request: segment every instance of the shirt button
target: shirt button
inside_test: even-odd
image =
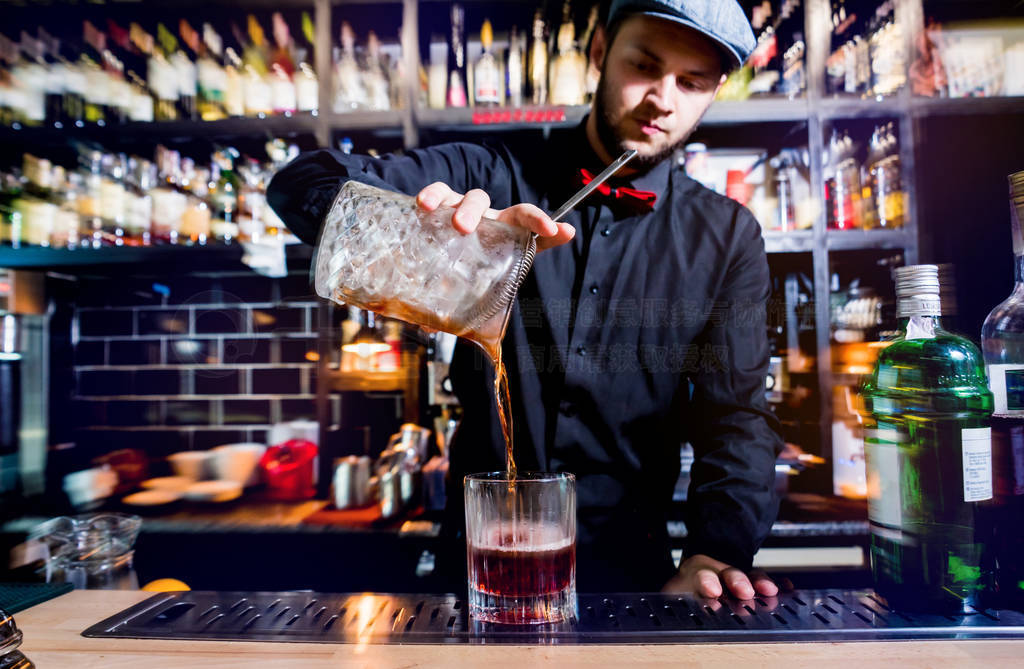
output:
[[[611,232],[610,228],[606,228],[602,229],[600,234],[605,237],[608,237],[611,233]]]
[[[599,291],[599,287],[595,284],[590,287],[589,290],[591,294],[595,294],[596,295]]]
[[[560,413],[567,417],[572,417],[576,415],[576,410],[575,405],[571,402],[567,400],[560,401],[559,409]]]
[[[579,346],[578,346],[576,350],[577,354],[581,356],[585,356],[587,352],[586,347],[581,345]]]

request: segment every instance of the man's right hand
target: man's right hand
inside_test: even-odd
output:
[[[478,189],[470,190],[464,195],[456,193],[444,183],[436,182],[421,190],[416,197],[418,206],[427,211],[433,211],[440,206],[454,207],[453,225],[460,233],[467,234],[474,232],[482,217],[485,217],[526,228],[537,234],[537,251],[545,250],[571,241],[576,233],[572,225],[565,223],[556,223],[541,209],[531,204],[518,204],[499,211],[490,208],[490,197],[485,191]]]

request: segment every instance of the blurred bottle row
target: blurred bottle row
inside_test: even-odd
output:
[[[806,147],[786,148],[773,155],[761,149],[723,148],[710,149],[703,143],[689,143],[678,158],[688,176],[711,190],[731,198],[746,206],[760,223],[765,232],[782,233],[810,229],[820,209],[813,196],[810,179],[809,151]]]
[[[852,0],[833,0],[831,19],[832,30],[830,54],[826,63],[826,92],[832,95],[850,95],[862,97],[882,97],[895,94],[906,84],[907,76],[905,34],[900,23],[896,21],[893,0],[887,0],[874,7],[869,3]]]
[[[14,247],[33,246],[67,248],[97,248],[105,246],[148,246],[154,244],[200,245],[255,240],[288,233],[265,200],[265,189],[275,169],[297,155],[298,148],[273,139],[266,146],[272,161],[265,163],[241,154],[233,148],[220,148],[212,154],[209,164],[203,164],[159,145],[152,160],[80,145],[77,165],[69,168],[30,154],[24,154],[22,168],[0,173],[0,243]]]
[[[866,156],[863,160],[859,159],[861,152],[848,130],[833,129],[824,163],[825,208],[828,228],[840,230],[902,227],[905,221],[906,203],[899,152],[899,143],[892,123],[875,126],[869,142]]]
[[[505,33],[496,34],[490,20],[485,19],[480,27],[478,40],[467,43],[465,11],[462,5],[455,3],[450,6],[450,35],[432,35],[429,46],[429,60],[420,76],[421,103],[431,108],[478,106],[567,105],[580,105],[588,101],[596,86],[596,72],[588,70],[588,61],[585,52],[598,21],[598,7],[592,7],[585,26],[577,38],[577,29],[568,0],[563,5],[561,25],[552,34],[543,11],[539,8],[528,31],[514,25]]]
[[[745,64],[730,76],[719,93],[718,100],[740,100],[752,97],[776,96],[794,98],[803,94],[806,89],[806,46],[802,4],[801,0],[784,0],[772,2],[766,0],[753,6],[749,18],[758,40],[755,49]]]
[[[313,22],[308,13],[302,12],[298,40],[282,14],[276,11],[270,18],[272,38],[268,38],[260,21],[253,15],[247,16],[245,32],[233,21],[222,32],[209,22],[196,27],[183,18],[173,27],[158,22],[152,33],[136,22],[124,25],[107,18],[104,22],[83,21],[81,35],[51,34],[46,25],[23,31],[15,38],[0,33],[0,121],[6,124],[49,125],[60,127],[115,124],[129,121],[218,120],[230,117],[282,115],[318,111],[320,79],[313,68]],[[384,46],[373,32],[368,33],[365,45],[357,47],[356,37],[348,23],[341,24],[340,46],[333,49],[335,93],[332,103],[335,112],[361,109],[386,110],[402,104],[401,50],[397,43]]]

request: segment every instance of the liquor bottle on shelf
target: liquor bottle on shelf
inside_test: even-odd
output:
[[[993,506],[987,512],[990,517],[990,562],[995,564],[995,605],[1024,611],[1024,530],[1021,525],[1024,514],[1024,235],[1021,230],[1024,219],[1024,171],[1010,175],[1010,194],[1011,228],[1015,270],[1013,291],[1007,299],[993,309],[984,322],[981,334],[982,347],[991,390],[994,398],[994,410],[991,422],[994,487]]]
[[[268,57],[265,34],[262,27],[254,16],[250,14],[247,18],[248,43],[236,30],[236,38],[242,46],[243,76],[243,93],[245,102],[246,116],[264,117],[272,112],[272,99],[270,75],[267,65]]]
[[[506,88],[508,105],[517,108],[522,106],[523,102],[524,74],[524,55],[522,43],[517,29],[514,25],[510,31],[508,55],[506,69]]]
[[[157,38],[162,46],[173,74],[177,91],[178,117],[182,120],[198,120],[197,99],[197,75],[195,65],[180,47],[178,39],[161,22],[157,27]]]
[[[473,106],[491,107],[501,105],[503,101],[500,67],[498,60],[492,51],[493,39],[493,31],[490,21],[485,19],[481,27],[480,38],[482,52],[473,67]]]
[[[871,200],[863,202],[872,213],[871,220],[876,226],[888,228],[898,228],[903,226],[905,218],[905,197],[902,185],[899,150],[891,122],[884,126],[876,126],[872,137],[867,170]]]
[[[340,39],[341,47],[335,58],[335,98],[333,106],[336,112],[345,112],[365,108],[367,104],[367,98],[355,51],[355,35],[351,26],[347,21],[343,21],[340,30]]]
[[[215,241],[226,244],[230,243],[239,237],[239,204],[240,182],[235,171],[235,161],[240,156],[234,148],[226,148],[215,152],[212,157],[211,181],[214,185],[211,193],[212,215],[211,231]]]
[[[225,113],[230,117],[240,117],[245,115],[244,65],[236,50],[231,47],[225,47],[224,52],[223,66],[225,77],[224,100]]]
[[[429,49],[430,57],[430,63],[427,70],[427,102],[429,107],[435,109],[442,109],[446,107],[446,100],[448,76],[448,65],[447,61],[449,48],[447,43],[441,35],[432,35]]]
[[[907,65],[906,51],[901,26],[895,19],[894,9],[892,0],[887,0],[877,8],[873,28],[868,39],[871,76],[871,94],[875,96],[886,96],[893,95],[902,88],[906,81]]]
[[[530,94],[530,102],[535,105],[542,105],[548,102],[548,54],[546,32],[546,26],[542,9],[538,9],[535,14],[532,26],[532,40],[530,46],[528,67]]]
[[[157,45],[154,38],[137,24],[133,23],[130,28],[131,39],[138,48],[149,56],[147,63],[147,79],[148,87],[156,95],[156,106],[154,112],[154,118],[158,121],[173,121],[179,119],[179,98],[180,94],[177,77],[174,67],[168,59],[169,54],[164,44]]]
[[[57,211],[50,246],[58,248],[78,248],[81,244],[81,221],[79,213],[79,199],[81,195],[83,184],[80,173],[74,172],[67,172],[63,170],[63,180],[57,191]]]
[[[362,72],[362,79],[367,97],[368,109],[381,111],[390,109],[390,87],[386,70],[382,61],[380,40],[374,31],[369,31],[367,37],[365,66]]]
[[[100,187],[100,210],[103,232],[103,240],[106,245],[122,246],[125,241],[126,188],[125,183],[127,168],[127,161],[124,154],[104,154],[101,161],[102,169],[102,177]]]
[[[860,169],[855,158],[852,140],[847,132],[840,133],[833,128],[824,172],[826,199],[827,224],[829,229],[846,230],[861,227],[861,202],[862,192],[860,174]]]
[[[144,122],[153,121],[155,101],[143,82],[146,64],[144,56],[131,41],[130,31],[108,18],[107,23],[108,34],[107,49],[104,54],[112,73],[111,97],[115,105],[121,108],[116,111],[117,119]]]
[[[56,219],[58,209],[54,187],[54,169],[49,160],[25,154],[22,162],[23,186],[21,194],[13,203],[13,208],[18,215],[20,226],[12,231],[12,241],[15,246],[25,245],[34,246],[49,246]]]
[[[128,166],[126,182],[124,228],[125,232],[125,244],[132,246],[149,246],[152,242],[151,230],[153,214],[153,199],[150,191],[156,186],[155,165],[148,161],[134,157],[128,159]]]
[[[551,63],[549,81],[551,103],[555,105],[583,105],[586,89],[586,81],[587,62],[575,41],[575,26],[572,19],[570,4],[567,0],[563,7],[563,19],[557,35],[557,54]]]
[[[588,16],[587,23],[578,43],[580,51],[584,59],[586,72],[584,90],[584,99],[588,101],[591,100],[596,91],[599,78],[599,73],[595,65],[590,62],[589,51],[592,37],[596,29],[599,18],[600,10],[599,4],[594,4]]]
[[[465,15],[464,8],[459,4],[453,2],[450,13],[451,37],[449,42],[450,50],[448,60],[449,67],[447,101],[448,107],[467,107],[467,91],[465,29]]]
[[[302,12],[302,33],[309,48],[296,48],[297,69],[293,76],[296,92],[296,102],[297,110],[301,112],[317,112],[319,104],[319,83],[317,75],[309,59],[313,58],[315,52],[314,45],[314,28],[312,20],[308,12]]]
[[[967,339],[941,329],[940,284],[936,265],[920,265],[895,269],[900,333],[880,354],[863,390],[872,570],[877,591],[897,610],[924,610],[930,613],[961,613],[976,605],[987,578],[983,572],[982,547],[976,526],[979,503],[992,498],[992,459],[990,417],[994,403],[987,384],[980,350]]]
[[[200,118],[205,121],[214,121],[226,118],[225,94],[227,86],[227,74],[223,65],[223,43],[220,36],[209,23],[203,23],[202,28],[202,38],[199,44],[199,57],[197,63],[197,81],[199,97],[198,104]]]
[[[186,196],[186,205],[182,220],[180,237],[187,244],[204,246],[212,239],[212,214],[210,205],[208,201],[209,193],[209,171],[199,166],[190,158],[182,158],[181,163],[181,179],[180,184]]]
[[[181,233],[183,221],[188,203],[186,195],[180,185],[180,153],[158,145],[156,149],[156,162],[158,169],[158,186],[151,191],[153,210],[151,236],[155,244],[182,244],[186,242]]]
[[[109,102],[109,75],[103,68],[103,58],[102,54],[105,49],[105,34],[100,31],[89,21],[83,21],[83,49],[80,60],[80,67],[85,74],[86,88],[84,92],[84,119],[87,124],[105,125],[107,106]]]
[[[82,239],[83,245],[89,248],[101,248],[104,244],[103,224],[101,216],[102,162],[102,152],[94,150],[88,150],[79,155],[79,171],[81,175],[83,187],[82,195],[79,199],[79,212],[82,224]]]
[[[83,123],[84,90],[86,85],[84,75],[77,65],[78,55],[68,40],[61,41],[40,27],[39,36],[44,43],[47,54],[46,58],[49,65],[50,77],[53,81],[50,90],[60,90],[60,99],[47,101],[47,122],[54,127],[80,127]]]
[[[291,35],[288,26],[280,12],[275,12],[272,16],[272,28],[275,44],[269,63],[270,67],[270,88],[273,112],[277,114],[293,114],[297,108],[297,97],[293,77],[296,71],[296,67],[291,54],[293,47]]]

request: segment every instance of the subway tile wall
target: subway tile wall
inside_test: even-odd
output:
[[[265,441],[269,425],[284,420],[315,418],[318,298],[313,294],[305,271],[274,280],[247,272],[192,274],[158,279],[92,278],[83,280],[74,318],[74,415],[77,443],[94,453],[126,447],[142,447],[154,458],[180,450],[200,449],[237,441]],[[332,424],[340,421],[340,397],[331,398]]]

